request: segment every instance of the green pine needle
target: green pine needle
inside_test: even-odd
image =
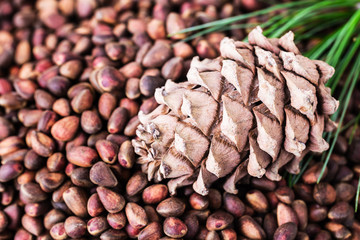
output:
[[[168,35],[168,37],[174,36],[174,35],[178,34],[191,32],[213,27],[227,25],[243,20],[250,19],[248,18],[264,15],[278,10],[285,9],[291,7],[295,7],[300,6],[306,4],[306,5],[310,4],[314,2],[314,0],[307,0],[305,1],[293,2],[281,4],[278,4],[272,7],[249,13],[231,17],[215,21],[214,21],[200,25],[191,27],[181,30],[178,32]]]
[[[345,84],[346,86],[346,83],[351,82],[350,87],[347,92],[343,106],[341,109],[339,107],[338,111],[342,110],[342,112],[340,118],[338,127],[336,131],[329,150],[327,153],[324,164],[318,179],[316,183],[319,183],[325,171],[331,155],[333,151],[338,137],[340,132],[341,127],[343,123],[344,118],[352,95],[352,93],[359,79],[359,76],[360,72],[357,70],[360,69],[360,54],[357,58],[355,63],[353,67],[350,72]],[[360,35],[359,35],[356,40],[355,45],[360,43]]]
[[[351,37],[356,29],[360,20],[360,8],[343,27],[336,41],[328,54],[328,58],[326,59],[329,64],[333,66],[336,66],[344,50],[344,49],[348,44],[351,38]]]
[[[348,19],[352,12],[355,11],[355,7],[358,2],[357,0],[325,0],[321,1],[315,0],[304,0],[300,1],[278,4],[274,6],[249,13],[242,14],[235,16],[183,29],[178,32],[168,35],[169,37],[183,33],[190,33],[201,30],[201,31],[189,36],[186,40],[190,40],[208,33],[216,31],[225,31],[230,30],[226,27],[236,23],[254,17],[262,16],[282,10],[286,10],[285,13],[277,14],[268,20],[272,21],[274,17],[278,17],[280,15],[284,15],[280,20],[269,26],[269,29],[264,31],[264,34],[271,37],[278,37],[287,31],[299,27],[304,28],[308,31],[314,29],[314,27],[326,29],[329,29],[329,22],[338,21],[339,25]],[[238,28],[247,28],[247,25],[238,25]],[[312,34],[307,36],[312,37]]]
[[[355,137],[356,130],[357,130],[360,119],[360,115],[359,113],[355,119],[355,123],[351,132],[351,134],[349,138],[348,144],[351,145],[353,140],[354,135]]]
[[[360,176],[359,176],[357,189],[355,201],[355,213],[357,212],[358,208],[359,200],[360,186]]]
[[[359,113],[356,118],[353,119],[343,126],[341,130],[340,131],[341,134],[343,132],[352,126],[357,123],[359,123],[360,119],[360,113]]]

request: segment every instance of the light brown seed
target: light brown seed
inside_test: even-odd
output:
[[[141,230],[142,229],[138,229],[133,227],[129,224],[127,224],[125,228],[125,232],[126,231],[128,236],[131,238],[137,238]]]
[[[267,200],[264,194],[258,190],[251,190],[246,194],[246,198],[251,207],[256,211],[262,213],[264,213],[268,211],[269,205]]]
[[[45,157],[50,157],[55,150],[55,147],[56,149],[55,143],[52,138],[51,138],[45,134],[37,131],[33,131],[30,133],[30,137],[31,145],[32,149],[39,155]]]
[[[92,166],[96,161],[97,163],[98,157],[97,153],[94,149],[84,146],[75,146],[67,150],[66,155],[67,158],[69,162],[81,167],[88,167]]]
[[[125,204],[125,200],[123,196],[119,194],[104,187],[97,187],[96,190],[98,194],[99,198],[103,205],[106,210],[110,213],[115,213],[119,212],[124,208]]]
[[[100,216],[90,219],[87,223],[87,229],[89,233],[93,236],[97,236],[103,232],[107,229],[109,228],[109,226],[107,222],[105,217],[101,216]]]
[[[210,215],[206,221],[206,228],[210,231],[215,231],[222,230],[226,228],[232,223],[234,219],[232,215],[226,212],[219,210],[214,213]]]
[[[101,240],[110,240],[112,239],[125,240],[129,237],[128,236],[124,231],[112,229],[109,229],[101,234],[100,237]]]
[[[225,229],[220,232],[221,234],[221,238],[224,240],[235,240],[237,239],[237,235],[234,229],[230,228],[226,229]]]
[[[181,199],[174,197],[170,197],[172,198],[168,198],[160,202],[157,207],[156,210],[161,216],[166,217],[175,217],[180,216],[184,213],[186,205],[185,204]]]
[[[282,202],[287,204],[291,204],[294,200],[295,195],[292,189],[286,186],[282,186],[282,187],[277,188],[275,192],[276,197]]]
[[[33,239],[33,235],[24,229],[22,228],[21,228],[17,230],[15,236],[14,235],[14,240],[31,240]],[[12,235],[11,236],[9,239],[11,239]],[[6,237],[6,234],[5,235]]]
[[[170,217],[166,218],[163,224],[163,229],[165,234],[170,237],[175,238],[180,238],[184,236],[185,236],[188,230],[186,225],[179,219],[174,217]]]
[[[33,203],[40,202],[46,200],[47,196],[47,194],[40,188],[39,184],[31,182],[29,183],[28,183],[21,185],[20,190],[20,199],[25,203]]]
[[[245,212],[245,206],[238,196],[232,194],[226,193],[224,193],[223,198],[224,206],[225,210],[237,217],[241,217]]]
[[[105,92],[110,92],[114,90],[117,90],[125,85],[125,77],[116,69],[112,67],[108,66],[107,66],[98,70],[97,77],[97,82],[100,89]]]
[[[302,178],[304,182],[304,183],[309,184],[314,184],[317,182],[321,172],[322,167],[323,169],[323,165],[322,163],[318,163],[314,165],[306,170],[303,175]],[[326,168],[326,172],[325,170],[322,180],[323,179],[325,178],[327,174],[328,168]]]
[[[327,210],[328,210],[326,206],[322,206],[317,204],[312,204],[309,209],[309,219],[314,222],[319,222],[325,220],[327,216]]]
[[[22,123],[25,127],[35,127],[38,123],[42,115],[43,111],[41,110],[37,110],[21,109],[18,113],[18,118]]]
[[[15,136],[11,136],[4,139],[0,142],[0,156],[4,156],[14,152],[20,149],[24,146],[24,141],[19,137]]]
[[[197,193],[194,193],[190,195],[189,202],[192,208],[196,210],[202,210],[207,209],[209,205],[209,201],[207,196],[203,196]]]
[[[67,235],[72,238],[79,238],[86,234],[86,223],[81,218],[73,216],[71,216],[67,218],[64,223],[64,228]]]
[[[49,93],[43,90],[39,89],[37,89],[34,94],[34,99],[37,107],[41,109],[51,109],[52,106],[55,100],[55,98]]]
[[[135,203],[131,202],[130,202],[126,204],[125,210],[126,216],[129,223],[132,227],[140,229],[144,227],[148,224],[148,219],[145,211],[142,207]]]
[[[313,196],[316,202],[321,205],[329,205],[333,203],[336,199],[336,192],[334,188],[328,183],[324,182],[322,182],[314,186]]]
[[[105,162],[111,164],[113,164],[117,159],[117,157],[119,149],[118,145],[108,140],[98,140],[95,144],[96,149],[99,154],[100,158]]]
[[[162,234],[162,226],[157,222],[153,222],[149,224],[139,233],[138,238],[140,240],[156,240],[161,238]]]
[[[102,122],[96,110],[85,110],[81,115],[81,127],[83,130],[85,132],[89,134],[94,134],[100,131],[102,127]]]
[[[165,79],[159,76],[157,76],[143,75],[140,80],[139,85],[140,92],[145,96],[148,97],[150,97],[154,95],[156,88],[158,88],[164,85],[165,83]]]
[[[9,222],[7,215],[1,210],[0,211],[0,233],[4,231],[6,229]]]
[[[297,232],[297,228],[296,224],[292,223],[289,222],[282,225],[275,231],[273,240],[280,240],[284,239],[293,240],[296,238]]]
[[[79,118],[75,116],[70,116],[63,118],[56,122],[51,129],[51,133],[54,138],[60,141],[68,141],[72,139],[75,135],[78,129],[79,123]]]
[[[147,32],[148,34],[153,40],[162,39],[166,37],[166,33],[164,23],[165,22],[159,19],[152,19],[147,25]]]
[[[194,54],[193,48],[187,43],[183,42],[178,42],[173,45],[174,56],[175,55],[176,57],[180,57],[184,59],[187,59],[193,56]]]
[[[296,200],[292,202],[292,207],[296,214],[299,224],[298,226],[299,230],[304,231],[306,228],[308,221],[308,209],[306,203],[302,200]]]
[[[15,178],[20,175],[23,171],[24,168],[23,168],[22,164],[21,164],[17,162],[9,162],[5,164],[4,163],[1,167],[0,165],[0,182],[7,182]]]
[[[35,92],[38,87],[36,83],[30,80],[26,79],[16,79],[13,84],[16,91],[23,99],[29,100],[33,98]]]
[[[266,237],[266,235],[264,231],[258,223],[251,217],[247,215],[245,215],[240,218],[238,223],[239,225],[239,229],[240,233],[244,235],[246,237],[252,239],[265,239]]]
[[[102,214],[105,210],[101,202],[97,193],[93,193],[88,200],[87,205],[87,210],[90,216],[93,217],[100,216],[98,215]]]
[[[21,221],[22,225],[27,231],[36,236],[39,236],[43,229],[42,218],[32,217],[26,214],[22,217]]]
[[[55,209],[53,209],[48,212],[47,213],[44,217],[44,227],[48,230],[50,230],[55,224],[63,221],[66,219],[66,215],[61,210]]]
[[[68,100],[64,98],[59,98],[53,103],[52,108],[53,111],[63,117],[69,116],[71,111],[70,104]]]
[[[131,62],[125,65],[119,70],[127,79],[132,78],[140,78],[143,71],[143,70],[140,64],[136,62]]]
[[[58,188],[63,182],[65,179],[65,175],[62,173],[46,173],[42,175],[37,180],[42,190],[46,192],[52,192]]]
[[[136,99],[140,97],[141,96],[140,87],[139,89],[140,79],[138,78],[131,78],[126,81],[125,91],[126,97],[128,97],[130,99]]]
[[[16,93],[14,92],[8,92],[6,93],[1,95],[0,98],[0,106],[10,110],[15,110],[23,108],[26,104],[26,101]]]
[[[174,57],[167,61],[163,66],[161,70],[162,75],[164,79],[170,79],[173,81],[177,81],[180,77],[183,72],[184,68],[184,63],[182,58],[180,57]]]
[[[72,79],[76,79],[82,71],[83,67],[81,61],[77,60],[71,60],[66,62],[60,67],[59,71],[62,76]]]
[[[142,194],[142,198],[145,204],[156,204],[160,202],[165,199],[168,193],[168,189],[166,185],[162,184],[154,184],[144,189],[143,193]]]
[[[66,190],[63,194],[63,198],[66,205],[76,216],[81,217],[86,217],[87,215],[87,199],[88,201],[86,194],[84,190],[78,187],[70,187],[70,188]]]
[[[128,98],[124,98],[120,100],[120,102],[119,106],[127,109],[129,114],[129,118],[132,118],[137,117],[139,109],[139,104],[134,100]]]
[[[216,189],[211,189],[213,188],[209,189],[208,198],[209,196],[209,207],[213,209],[219,209],[221,206],[222,202],[222,198],[221,193]]]
[[[111,170],[107,165],[107,164],[101,161],[99,161],[92,166],[90,170],[90,180],[95,184],[100,186],[109,187],[113,187],[117,186],[118,182],[114,174]]]
[[[57,240],[67,239],[68,236],[67,236],[64,225],[64,222],[60,222],[58,223],[57,223],[51,227],[50,232],[51,237]]]
[[[351,235],[351,233],[346,227],[339,223],[333,222],[329,222],[325,224],[325,228],[331,232],[337,240],[338,239],[346,239],[350,237]]]
[[[128,117],[128,113],[126,109],[122,107],[117,107],[112,113],[108,121],[107,129],[109,133],[113,133],[111,134],[122,132],[126,124]]]
[[[17,44],[15,52],[15,62],[19,65],[21,65],[29,61],[31,57],[31,46],[28,40],[22,40]]]
[[[134,196],[142,191],[146,186],[148,182],[145,174],[141,172],[136,172],[131,176],[126,185],[126,191],[127,195],[131,197]]]
[[[58,152],[53,154],[47,159],[47,164],[46,164],[49,171],[52,172],[57,172],[62,170],[65,168],[66,162],[65,156],[62,153]]]
[[[116,107],[117,105],[117,99],[113,94],[109,93],[103,93],[100,97],[98,103],[98,107],[99,113],[103,119],[107,120],[110,118],[111,114]]]
[[[278,226],[280,226],[286,223],[291,222],[295,223],[296,225],[298,224],[298,220],[295,212],[291,207],[285,204],[280,202],[277,207],[277,218]]]
[[[37,126],[37,130],[45,133],[49,133],[51,128],[55,123],[58,119],[58,118],[55,112],[51,111],[44,111],[41,116],[41,117],[38,122]]]
[[[268,238],[272,238],[278,226],[277,225],[276,217],[275,214],[271,213],[269,213],[265,215],[263,222],[263,228],[265,231]]]
[[[76,186],[84,188],[89,188],[94,186],[89,177],[89,175],[90,169],[86,168],[77,168],[73,169],[69,176],[70,176],[71,180],[72,183]]]
[[[331,207],[328,213],[328,218],[337,222],[340,222],[345,220],[350,214],[350,213],[352,210],[348,202],[339,202],[337,203]]]
[[[90,109],[93,105],[94,96],[90,89],[83,89],[76,95],[72,98],[71,102],[71,106],[73,110],[77,113],[81,113],[86,110]]]
[[[105,51],[107,55],[110,59],[114,61],[119,60],[124,57],[125,51],[125,46],[120,43],[114,42],[109,42],[105,44]]]
[[[4,212],[8,218],[8,224],[7,228],[10,230],[17,230],[19,227],[20,220],[23,214],[22,209],[15,203],[9,205],[3,209]]]
[[[130,140],[126,140],[121,144],[120,149],[118,155],[118,160],[121,166],[125,168],[132,168],[132,167],[135,163],[135,154],[134,149],[132,145]]]
[[[172,35],[174,35],[170,38],[178,40],[179,39],[184,39],[186,36],[187,35],[183,33],[181,34],[174,34],[185,28],[185,23],[184,21],[179,14],[172,12],[167,16],[166,23],[166,27],[167,33]]]
[[[156,40],[154,44],[149,50],[144,57],[142,62],[143,66],[148,68],[153,67],[159,67],[163,65],[172,55],[172,52],[171,47],[168,41],[164,40]]]
[[[115,229],[119,230],[124,228],[126,224],[127,221],[126,216],[124,212],[120,212],[118,213],[108,213],[107,217],[107,221],[110,226],[114,229]]]

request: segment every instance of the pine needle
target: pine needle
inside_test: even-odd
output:
[[[325,171],[331,155],[334,149],[337,139],[339,135],[342,124],[352,95],[352,93],[356,85],[359,78],[360,71],[357,70],[360,69],[360,54],[357,58],[355,63],[346,81],[346,83],[351,82],[350,87],[347,93],[344,104],[342,109],[339,108],[338,111],[342,110],[337,130],[336,131],[329,150],[327,153],[323,167],[318,178],[317,183],[319,183]],[[354,45],[359,44],[360,40],[360,35],[359,35]]]
[[[344,50],[344,49],[348,44],[360,20],[360,8],[343,27],[336,41],[328,54],[327,62],[332,66],[336,66]]]
[[[302,19],[309,16],[314,11],[321,9],[325,7],[332,8],[336,8],[344,6],[344,1],[340,0],[336,1],[322,1],[309,7],[299,11],[293,18],[289,19],[286,24],[281,27],[277,29],[277,31],[272,34],[271,33],[271,37],[279,37],[287,31],[291,29],[295,24],[302,23]]]
[[[355,201],[355,213],[357,212],[358,208],[359,200],[360,186],[360,176],[359,176],[357,189]]]
[[[355,123],[351,132],[351,134],[349,138],[348,144],[351,145],[353,140],[354,135],[355,137],[356,130],[357,130],[360,119],[360,115],[359,113],[355,119]]]
[[[191,32],[204,29],[218,26],[229,25],[235,22],[236,22],[258,16],[264,15],[278,10],[285,9],[291,7],[295,7],[300,6],[306,4],[310,4],[314,2],[314,0],[305,0],[307,1],[292,2],[288,3],[278,4],[272,7],[249,13],[231,17],[215,21],[214,21],[200,25],[191,27],[181,30],[178,32],[168,35],[168,37],[170,37],[178,34]]]
[[[354,125],[354,124],[359,122],[360,120],[360,113],[359,113],[356,118],[353,119],[343,126],[341,130],[340,129],[340,133],[341,133],[349,128]]]
[[[329,21],[339,21],[340,26],[344,22],[339,20],[343,19],[346,22],[348,16],[355,10],[354,6],[359,2],[356,0],[325,0],[321,1],[315,0],[304,0],[300,1],[276,4],[275,6],[270,7],[256,11],[210,22],[203,24],[183,29],[175,33],[168,35],[170,37],[177,34],[186,33],[190,33],[201,30],[202,31],[189,36],[186,40],[190,40],[208,33],[216,31],[225,31],[229,29],[225,28],[237,22],[246,20],[251,18],[265,15],[276,12],[280,10],[285,10],[286,15],[276,23],[269,26],[269,29],[264,31],[264,34],[273,37],[278,37],[287,31],[299,26],[304,27],[308,30],[312,30],[314,26],[326,28],[329,28]],[[343,8],[349,8],[353,10],[344,11]],[[274,15],[269,21],[278,16],[279,14]],[[239,28],[245,28],[247,27],[238,25]],[[320,22],[323,24],[315,24]]]

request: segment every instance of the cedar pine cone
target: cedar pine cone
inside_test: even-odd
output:
[[[337,110],[338,102],[331,96],[330,89],[324,85],[334,72],[333,68],[323,61],[311,60],[301,55],[293,41],[294,35],[290,31],[279,39],[267,39],[262,33],[261,27],[257,27],[248,35],[249,43],[237,41],[227,38],[222,39],[220,47],[221,57],[212,60],[208,59],[200,60],[196,56],[192,61],[186,82],[178,83],[168,80],[165,86],[156,90],[155,97],[160,105],[152,112],[148,114],[139,113],[140,124],[137,130],[138,140],[133,140],[134,151],[140,156],[138,162],[150,180],[160,181],[169,178],[168,186],[171,193],[175,194],[176,188],[192,184],[195,191],[205,196],[211,184],[218,179],[228,177],[223,185],[226,192],[237,193],[236,183],[250,175],[259,178],[264,175],[271,180],[279,181],[281,177],[278,172],[282,168],[291,173],[298,174],[300,161],[310,151],[320,153],[328,149],[329,145],[322,137],[323,132],[332,130],[337,126],[328,117]]]

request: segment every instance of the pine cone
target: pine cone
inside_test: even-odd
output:
[[[279,39],[268,39],[262,35],[261,27],[257,27],[248,35],[249,43],[237,41],[227,38],[223,39],[220,46],[221,57],[212,60],[208,59],[200,60],[196,56],[192,61],[186,82],[175,83],[168,79],[165,86],[156,90],[155,97],[159,105],[154,111],[147,115],[139,113],[140,124],[137,130],[138,140],[133,140],[134,151],[140,156],[138,160],[150,180],[160,181],[169,178],[168,186],[173,195],[178,187],[192,184],[195,191],[205,196],[211,184],[220,178],[227,178],[223,186],[227,192],[237,193],[236,183],[248,176],[261,178],[265,176],[271,180],[279,181],[281,177],[278,172],[282,168],[291,173],[295,174],[299,172],[299,163],[309,151],[320,153],[328,149],[329,145],[322,137],[324,130],[332,130],[336,126],[328,117],[337,110],[338,102],[331,96],[329,88],[324,85],[334,72],[333,68],[324,62],[309,59],[301,55],[293,40],[293,33],[289,32]]]

